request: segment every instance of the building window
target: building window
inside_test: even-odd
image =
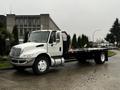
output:
[[[37,30],[40,30],[40,28],[37,28]]]
[[[23,25],[20,25],[20,27],[23,27]]]
[[[40,27],[40,25],[37,25],[37,27]]]
[[[31,28],[28,28],[28,31],[31,32]]]
[[[33,26],[34,27],[36,27],[35,23]]]
[[[23,36],[23,29],[20,29],[20,36]]]
[[[28,31],[26,30],[28,29],[24,28],[24,33]]]
[[[27,27],[26,23],[24,26],[25,27]]]
[[[33,29],[34,32],[36,29]]]
[[[27,19],[25,17],[24,24],[27,24]]]

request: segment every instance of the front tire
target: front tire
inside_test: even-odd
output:
[[[95,59],[95,63],[98,64],[104,64],[106,59],[105,53],[101,53],[101,54],[96,55]]]
[[[32,68],[34,73],[38,75],[41,74],[43,74],[47,72],[49,68],[49,64],[48,59],[47,57],[42,56],[37,58],[36,59],[34,63]]]

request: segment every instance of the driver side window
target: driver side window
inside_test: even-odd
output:
[[[56,41],[56,32],[52,32],[50,38],[49,43],[57,42]]]

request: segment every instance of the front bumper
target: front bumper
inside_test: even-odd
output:
[[[34,62],[35,58],[26,59],[24,58],[16,58],[10,57],[11,61],[11,65],[12,64],[16,66],[32,66]]]

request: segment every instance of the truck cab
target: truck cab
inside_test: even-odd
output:
[[[37,31],[32,31],[30,35],[27,43],[25,43],[13,46],[11,50],[9,55],[11,59],[11,63],[14,67],[15,69],[20,70],[25,69],[27,67],[32,67],[34,72],[37,74],[43,73],[47,71],[49,68],[50,67],[51,67],[64,64],[64,58],[62,57],[63,55],[63,40],[62,33],[61,31],[45,30],[39,30]]]

